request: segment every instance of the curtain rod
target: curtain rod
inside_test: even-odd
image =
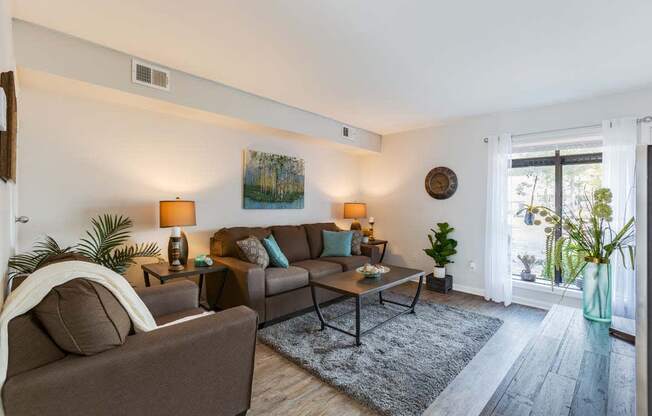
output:
[[[592,125],[579,126],[568,128],[547,130],[535,132],[523,133],[512,135],[512,138],[519,137],[534,135],[543,134],[555,133],[560,132],[571,130],[582,129],[594,128],[598,128],[602,126],[601,124],[594,124]],[[652,116],[645,116],[637,119],[637,123],[647,123],[652,122]],[[483,143],[488,143],[489,139],[487,137],[483,138]]]

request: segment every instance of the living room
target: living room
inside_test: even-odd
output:
[[[647,21],[652,5],[642,1],[527,4],[511,0],[497,4],[415,1],[411,2],[159,1],[0,0],[0,99],[0,260],[5,278],[0,333],[4,373],[1,411],[7,414],[286,414],[490,415],[495,414],[647,414],[647,168],[647,145],[652,144],[652,84]],[[73,294],[82,292],[95,311],[80,313]]]

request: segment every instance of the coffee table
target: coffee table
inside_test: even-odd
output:
[[[408,313],[415,314],[415,307],[418,301],[424,277],[424,271],[396,266],[386,265],[391,270],[377,278],[366,278],[355,270],[338,273],[310,281],[310,287],[315,311],[320,321],[322,331],[327,327],[356,338],[356,345],[361,345],[360,337],[370,332],[398,317]],[[355,333],[343,329],[329,323],[325,320],[315,293],[316,287],[336,292],[355,299]],[[376,325],[362,332],[360,327],[362,298],[378,293],[380,304],[387,303],[402,306],[405,310]],[[382,292],[393,287],[400,285],[416,277],[419,277],[419,284],[411,304],[406,304],[382,298]]]

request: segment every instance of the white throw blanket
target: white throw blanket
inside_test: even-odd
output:
[[[55,287],[77,278],[82,278],[99,283],[108,289],[122,305],[130,317],[136,332],[147,332],[158,328],[152,314],[125,278],[109,269],[99,265],[80,261],[68,261],[50,265],[38,270],[30,275],[22,284],[7,297],[0,315],[0,393],[6,379],[8,362],[8,323],[14,318],[27,312],[40,303],[43,298]],[[0,397],[0,416],[4,416],[4,409]],[[210,313],[194,315],[192,318],[200,317]],[[173,322],[177,323],[187,320],[183,319]]]

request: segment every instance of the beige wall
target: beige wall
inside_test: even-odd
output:
[[[111,96],[98,87],[63,79],[54,81],[51,77],[21,70],[21,129],[19,175],[21,179],[20,213],[31,217],[30,223],[20,227],[19,247],[24,250],[45,233],[65,244],[75,243],[88,226],[90,217],[106,212],[126,214],[135,221],[134,240],[140,242],[153,240],[166,247],[169,230],[158,229],[158,200],[179,196],[197,201],[197,226],[187,228],[192,255],[208,252],[209,236],[220,227],[238,225],[294,224],[313,221],[325,221],[341,216],[341,202],[358,197],[359,157],[309,140],[276,137],[225,127],[215,123],[142,108],[130,104],[131,98],[126,94],[118,101],[105,99]],[[292,155],[303,158],[306,164],[305,210],[243,210],[241,185],[243,150],[247,148]],[[130,271],[129,277],[141,285],[141,275],[137,268]]]

